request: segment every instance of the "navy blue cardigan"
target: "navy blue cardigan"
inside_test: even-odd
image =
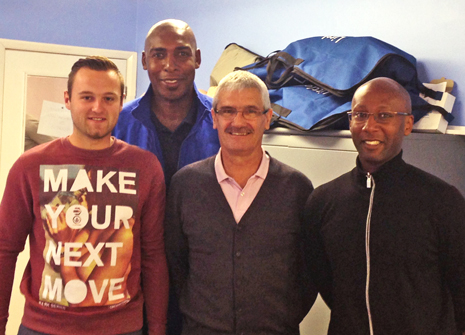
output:
[[[240,222],[236,223],[229,205],[217,181],[214,168],[214,156],[183,168],[173,177],[168,199],[165,227],[166,248],[172,281],[180,298],[180,305],[185,321],[183,329],[189,334],[211,335],[216,334],[299,334],[299,324],[308,312],[316,297],[316,293],[309,279],[303,259],[303,210],[306,200],[313,189],[311,183],[302,173],[272,158],[267,176],[259,192]]]

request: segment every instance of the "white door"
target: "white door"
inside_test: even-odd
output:
[[[137,53],[133,52],[77,47],[19,41],[0,39],[0,200],[3,193],[8,172],[14,162],[24,152],[25,118],[26,102],[31,95],[29,83],[40,77],[58,78],[57,92],[47,92],[44,97],[35,97],[34,101],[40,101],[50,96],[57,98],[63,96],[65,80],[60,78],[67,78],[73,63],[84,56],[95,55],[106,56],[114,61],[125,78],[127,101],[135,98],[136,86]],[[6,335],[16,334],[20,323],[24,304],[24,299],[19,292],[19,283],[28,259],[28,249],[19,255],[10,307],[10,315]],[[62,100],[54,102],[65,102]]]

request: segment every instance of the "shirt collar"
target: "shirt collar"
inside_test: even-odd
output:
[[[162,124],[150,108],[150,111],[151,119],[153,123],[159,131],[163,131],[172,134],[178,132],[183,126],[187,125],[191,127],[195,124],[197,116],[197,106],[198,102],[195,98],[189,110],[185,118],[184,118],[180,124],[173,132],[171,131]]]
[[[187,115],[183,121],[191,125],[194,125],[196,121],[197,115],[198,101],[197,99],[193,99],[193,101],[189,111]]]
[[[270,158],[262,146],[262,159],[258,169],[249,179],[255,177],[262,178],[260,179],[265,179],[269,168]],[[232,177],[228,176],[224,169],[222,162],[221,155],[221,147],[217,155],[216,155],[214,164],[217,180],[220,183],[228,179],[233,179]]]

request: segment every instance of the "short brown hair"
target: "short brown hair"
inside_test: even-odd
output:
[[[68,93],[69,97],[71,98],[72,89],[76,73],[82,68],[87,68],[98,71],[115,71],[120,81],[121,91],[121,99],[123,99],[125,86],[124,82],[124,78],[115,63],[106,57],[100,56],[91,56],[79,59],[78,61],[74,63],[68,77],[68,81],[67,85]]]

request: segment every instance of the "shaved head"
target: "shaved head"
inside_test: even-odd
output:
[[[354,104],[358,101],[357,96],[364,95],[370,92],[382,92],[389,97],[389,100],[395,100],[402,106],[402,110],[397,110],[404,112],[411,113],[411,99],[409,94],[404,87],[394,80],[389,78],[384,77],[381,77],[370,80],[358,88],[354,95],[354,99],[352,101],[352,109],[354,108]]]
[[[199,49],[197,49],[196,39],[192,30],[186,22],[174,19],[167,19],[159,22],[152,26],[146,37],[144,49],[142,53],[142,64],[144,69],[147,70],[151,83],[154,95],[155,104],[159,103],[163,101],[171,103],[182,103],[186,105],[191,105],[195,93],[194,88],[195,70],[201,65],[201,54]]]
[[[186,22],[180,20],[174,19],[168,19],[160,21],[151,27],[146,37],[145,44],[145,51],[148,52],[148,48],[150,48],[150,44],[149,42],[151,38],[157,36],[163,32],[170,31],[185,37],[190,41],[191,47],[195,50],[197,49],[197,45],[194,33],[190,27]]]

